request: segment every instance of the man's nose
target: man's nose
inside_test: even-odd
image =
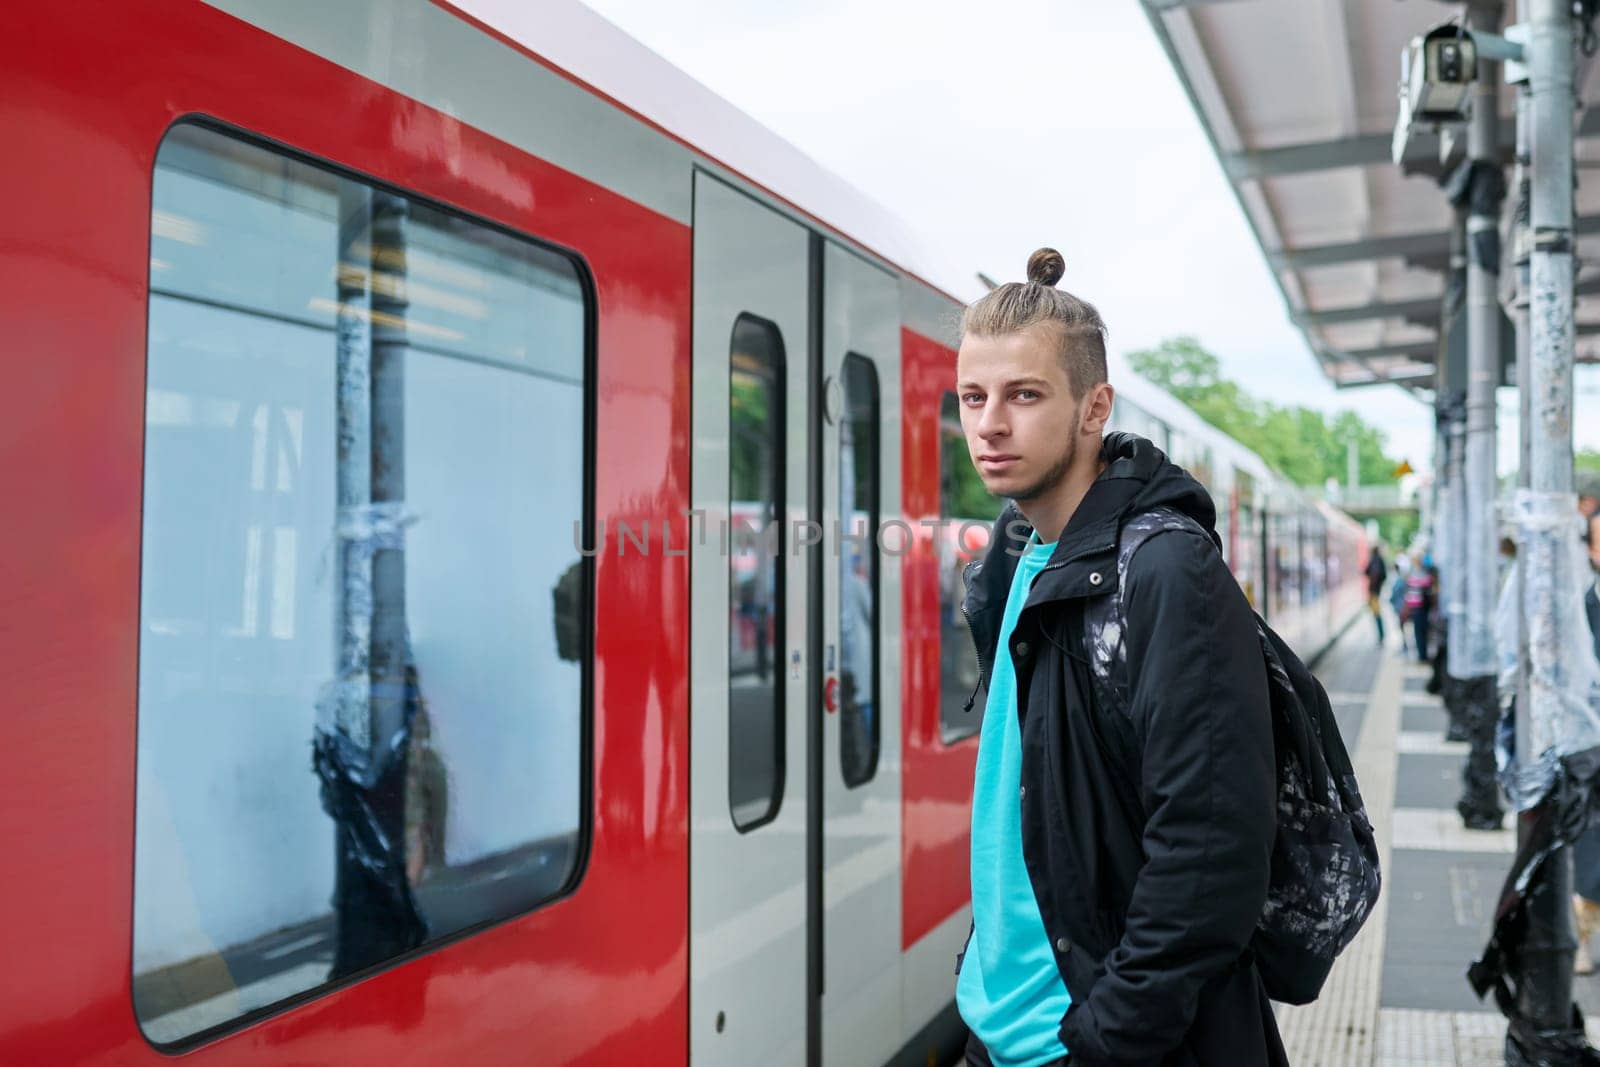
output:
[[[980,436],[986,438],[1003,435],[1008,431],[999,402],[992,398],[987,400],[981,410],[977,426],[977,430]]]

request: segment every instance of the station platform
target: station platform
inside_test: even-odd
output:
[[[1371,620],[1363,615],[1318,663],[1316,672],[1327,689],[1376,830],[1385,882],[1379,904],[1360,934],[1337,963],[1320,1000],[1304,1007],[1278,1006],[1278,1016],[1291,1063],[1299,1067],[1481,1067],[1503,1064],[1504,1020],[1489,1001],[1478,1001],[1464,974],[1487,940],[1500,887],[1516,850],[1513,820],[1508,812],[1502,832],[1465,831],[1455,810],[1468,745],[1444,741],[1447,719],[1441,700],[1425,691],[1429,668],[1401,655],[1390,617],[1387,647],[1378,648]],[[1595,1022],[1600,1015],[1600,976],[1575,977],[1575,994],[1589,1021],[1591,1041],[1600,1042]]]

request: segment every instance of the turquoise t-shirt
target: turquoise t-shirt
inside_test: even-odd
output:
[[[1024,862],[1020,827],[1021,745],[1015,675],[1008,643],[1033,581],[1048,562],[1055,545],[1032,543],[1019,561],[1004,610],[981,731],[972,803],[971,890],[974,928],[957,983],[957,1002],[962,1019],[988,1050],[996,1067],[1039,1067],[1067,1056],[1057,1032],[1072,1000],[1061,978]]]

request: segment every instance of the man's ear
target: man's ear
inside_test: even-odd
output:
[[[1084,433],[1093,434],[1103,433],[1107,426],[1114,406],[1114,388],[1108,383],[1101,383],[1091,387],[1083,419],[1082,428]]]

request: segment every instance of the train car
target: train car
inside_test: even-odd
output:
[[[1278,474],[1255,453],[1212,426],[1163,390],[1139,378],[1114,358],[1112,376],[1118,391],[1112,426],[1150,437],[1208,488],[1216,506],[1224,556],[1253,606],[1304,658],[1315,659],[1349,624],[1365,595],[1361,577],[1368,542],[1360,524]]]
[[[0,764],[14,797],[1,824],[12,977],[0,1002],[0,1062],[96,1064],[471,1063],[924,1064],[961,1040],[950,970],[967,930],[967,818],[977,739],[954,697],[972,653],[928,519],[960,517],[948,416],[953,316],[970,296],[884,212],[580,5],[384,0],[171,0],[16,8],[2,46],[14,164],[0,172],[8,352],[0,395],[0,480],[15,509],[0,579],[11,739]],[[1232,541],[1275,552],[1267,476],[1243,489],[1213,445]]]

